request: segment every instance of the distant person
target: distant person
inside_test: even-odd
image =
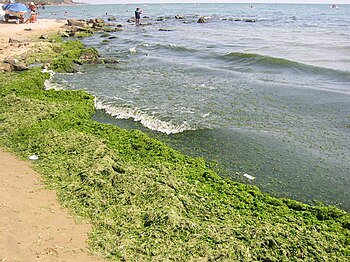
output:
[[[34,3],[35,2],[30,2],[29,7],[28,7],[30,11],[36,12],[37,7],[36,6]]]
[[[37,15],[35,11],[31,11],[30,13],[30,17],[24,22],[26,23],[35,23],[37,20]]]
[[[140,25],[140,21],[141,15],[143,12],[143,11],[139,9],[141,8],[136,8],[135,13],[135,22],[136,26],[139,26]]]

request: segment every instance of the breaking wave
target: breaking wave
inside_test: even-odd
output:
[[[167,134],[171,134],[180,133],[189,130],[195,130],[192,128],[186,123],[179,124],[175,124],[171,122],[161,120],[154,116],[151,116],[141,111],[140,109],[114,105],[111,103],[103,101],[95,97],[95,108],[97,109],[104,110],[108,114],[117,119],[132,119],[136,122],[139,122],[145,127],[152,130]]]

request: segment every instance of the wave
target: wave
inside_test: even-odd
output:
[[[199,50],[191,48],[185,47],[186,46],[181,46],[173,44],[169,43],[171,44],[157,44],[156,47],[159,48],[166,49],[174,51],[190,53],[195,53],[199,51]]]
[[[283,69],[294,70],[314,74],[329,76],[343,78],[350,81],[350,72],[338,70],[322,67],[310,65],[286,59],[251,53],[231,52],[221,57],[226,61],[234,62],[246,66],[252,66],[269,68],[278,69]]]
[[[174,123],[161,120],[154,116],[147,115],[147,114],[136,108],[132,108],[123,106],[117,106],[112,104],[108,102],[103,101],[95,97],[95,108],[97,109],[104,110],[108,114],[117,119],[133,119],[135,122],[139,122],[145,127],[152,130],[167,134],[168,135],[170,134],[181,133],[188,130],[196,130],[192,128],[186,123],[178,124],[174,124]]]
[[[48,90],[53,89],[57,91],[59,90],[63,90],[64,88],[63,86],[57,83],[54,83],[52,80],[56,73],[52,70],[44,69],[40,72],[44,73],[48,73],[49,75],[49,79],[46,79],[44,82],[44,86],[45,90]]]

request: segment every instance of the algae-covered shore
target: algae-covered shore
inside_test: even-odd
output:
[[[33,166],[42,176],[48,187],[56,191],[60,201],[74,214],[87,220],[93,227],[88,239],[91,251],[99,256],[119,261],[344,261],[350,261],[350,215],[334,207],[320,205],[312,206],[288,199],[276,198],[262,192],[256,187],[225,180],[212,171],[203,159],[188,157],[139,131],[130,131],[93,121],[94,97],[83,91],[45,90],[44,83],[49,77],[49,73],[42,73],[41,68],[33,67],[28,71],[0,74],[0,145],[23,158],[33,155],[40,157]],[[56,39],[41,53],[27,57],[27,61],[49,63],[54,70],[72,69],[73,62],[78,62],[89,53],[79,41],[62,41]]]

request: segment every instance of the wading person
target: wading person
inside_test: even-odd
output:
[[[141,8],[136,8],[135,13],[135,25],[138,26],[140,25],[140,19],[142,12],[143,11],[139,9]]]

